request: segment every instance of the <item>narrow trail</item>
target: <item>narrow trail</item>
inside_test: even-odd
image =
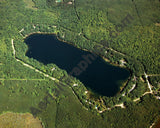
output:
[[[24,62],[16,57],[16,51],[14,45],[14,41],[13,39],[11,40],[13,52],[14,58],[15,58],[17,62],[19,62],[24,65],[24,66],[29,68],[35,71],[36,72],[37,72],[50,79],[54,81],[56,81],[63,84],[67,86],[67,84],[47,74],[43,72],[28,64]],[[144,71],[144,74],[146,78],[147,84],[150,91],[149,92],[145,92],[142,96],[133,100],[133,102],[139,101],[141,97],[142,97],[147,94],[153,94],[152,87],[153,86],[149,83],[148,78],[150,76],[160,76],[160,74],[151,74],[147,75]],[[122,104],[117,104],[110,108],[107,108],[102,111],[97,110],[98,113],[102,113],[108,110],[110,110],[116,107],[126,108],[124,105],[124,103],[120,103]],[[106,48],[112,51],[122,55],[125,56],[126,56],[126,55],[111,48],[105,47]],[[46,80],[44,79],[9,79],[12,80]],[[79,99],[78,99],[79,101],[83,108],[84,108],[87,110],[89,109],[87,108],[83,105]],[[73,94],[78,98],[78,97],[73,90],[72,88],[72,90]],[[136,85],[134,85],[132,89],[130,90],[131,92],[133,88],[134,89]],[[5,80],[2,78],[0,78],[0,80]],[[93,41],[96,43],[98,42]]]
[[[80,35],[82,35],[84,39],[85,37],[86,40],[93,41],[93,43],[96,43],[97,45],[101,45],[100,46],[112,51],[119,54],[123,56],[127,56],[125,54],[116,50],[112,48],[110,48],[100,44],[101,43],[97,42],[94,40],[87,38],[85,34],[83,32],[83,28],[82,31]],[[69,31],[73,33],[73,31],[71,29],[63,27],[64,26],[61,26],[63,29]],[[74,31],[74,33],[75,33],[75,32]],[[65,41],[64,40],[64,42],[65,42]]]
[[[46,81],[46,79],[22,79],[18,78],[20,79],[16,78],[10,78],[6,79],[4,78],[0,78],[0,80],[4,80],[13,81]]]
[[[124,103],[120,103],[122,104],[116,104],[115,107],[127,108],[124,106]]]
[[[148,91],[142,94],[142,96],[140,96],[140,97],[133,100],[134,102],[139,101],[141,97],[145,96],[147,94],[153,94],[152,86],[149,81],[148,78],[149,74],[148,76],[144,71],[144,76],[145,76],[148,87],[150,91],[148,93]],[[159,98],[158,96],[158,98],[156,97],[158,100]]]
[[[144,72],[145,77],[148,85],[148,87],[150,91],[150,93],[153,93],[151,84],[149,83],[148,79],[148,75]]]
[[[74,8],[77,19],[81,22],[79,15],[76,8],[76,0],[74,0],[73,3]]]
[[[49,74],[44,73],[41,71],[28,64],[27,64],[19,59],[17,58],[16,57],[16,53],[14,45],[14,40],[13,39],[11,40],[13,52],[14,58],[15,58],[17,62],[19,62],[24,65],[24,66],[29,68],[33,70],[35,70],[35,72],[37,72],[52,80],[60,83],[64,85],[69,86],[67,84],[55,78],[48,75]],[[89,109],[85,107],[79,99],[77,95],[75,93],[71,87],[70,87],[73,93],[80,103],[84,109],[88,110]],[[42,80],[40,79],[28,79],[31,80]],[[27,79],[18,79],[21,80],[29,80]],[[9,79],[12,80],[19,80],[17,79]],[[2,78],[3,79],[0,79],[1,80],[6,80]],[[44,80],[46,79],[41,79]]]
[[[35,70],[35,72],[37,72],[50,79],[53,80],[59,81],[59,80],[55,78],[50,76],[47,74],[43,72],[28,64],[27,64],[19,59],[17,58],[16,57],[16,53],[14,45],[14,40],[13,39],[11,40],[13,52],[14,58],[15,58],[17,62],[19,62],[25,66],[33,70]]]
[[[14,40],[13,39],[11,40],[13,52],[14,57],[16,58],[16,54],[14,46]]]
[[[133,91],[136,87],[136,84],[134,84],[130,90],[129,89],[128,94]]]
[[[111,48],[105,47],[112,51],[116,53],[120,54],[124,56],[127,56],[125,54],[115,50]]]
[[[15,58],[17,62],[19,62],[24,65],[24,66],[29,68],[33,70],[35,70],[35,72],[37,72],[41,74],[50,79],[56,81],[54,80],[59,81],[57,82],[67,85],[63,82],[62,82],[55,78],[48,75],[49,74],[43,73],[43,72],[28,64],[27,64],[21,60],[17,58],[16,57],[16,53],[14,45],[14,41],[12,38],[11,42],[13,51],[14,58]],[[97,109],[97,112],[101,113],[106,111],[107,110],[111,110],[113,108],[117,107],[125,108],[124,103],[120,103],[122,104],[117,104],[115,105],[111,108],[108,108],[103,111],[98,111]],[[79,100],[81,105],[82,105],[84,109],[88,110],[88,108],[87,108],[83,105],[79,99],[77,100]],[[28,79],[9,79],[12,80],[30,80]],[[78,98],[74,91],[72,89],[73,94]],[[42,79],[29,79],[32,80],[40,80]],[[0,80],[6,80],[2,78],[3,79],[0,78]],[[46,79],[44,79],[41,80],[45,80]]]
[[[136,102],[140,100],[140,99],[141,98],[137,98],[132,101]]]
[[[152,76],[160,76],[160,74],[148,74],[147,76],[151,77]]]
[[[152,123],[152,125],[148,128],[153,128],[155,124],[156,123]]]
[[[112,109],[118,107],[122,107],[120,108],[125,109],[126,108],[124,104],[125,103],[120,103],[122,104],[115,104],[113,107],[107,108],[101,111],[97,110],[98,113],[104,113],[102,112],[108,111]]]
[[[92,42],[102,47],[103,48],[105,48],[119,54],[123,56],[127,56],[125,54],[120,52],[116,50],[103,45],[98,42],[97,42],[94,40],[89,39],[85,36],[83,34],[83,37],[87,40],[89,40],[94,41]]]
[[[135,0],[132,0],[133,3],[138,17],[139,19],[139,21],[143,28],[144,28],[143,22],[142,22],[140,14],[138,10],[137,4],[136,4]]]

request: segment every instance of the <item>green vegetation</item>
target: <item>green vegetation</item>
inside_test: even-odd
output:
[[[26,127],[38,128],[42,128],[42,122],[38,120],[39,119],[33,117],[32,115],[28,113],[22,114],[17,113],[13,113],[7,112],[9,113],[5,113],[1,115],[0,116],[0,124],[1,128],[14,128],[12,127],[20,128],[24,127],[28,126]]]
[[[0,113],[8,111],[23,113],[29,112],[42,121],[46,128],[94,128],[94,127],[101,128],[146,128],[150,126],[156,121],[160,114],[160,101],[156,99],[160,96],[160,69],[160,19],[160,2],[157,0],[116,0],[112,1],[100,0],[74,0],[69,5],[70,0],[63,0],[63,2],[56,2],[52,0],[0,0],[0,76]],[[27,47],[24,41],[24,37],[36,32],[47,33],[53,33],[57,34],[58,38],[70,43],[79,48],[88,50],[108,59],[109,62],[115,65],[124,67],[129,69],[132,74],[124,86],[116,96],[112,97],[97,96],[88,89],[78,80],[70,76],[63,70],[54,64],[45,65],[31,58],[26,57],[25,54]],[[122,21],[125,20],[128,13],[131,17],[130,22],[123,26],[121,31],[116,26],[124,25]],[[16,59],[21,61],[50,76],[50,78],[26,66]],[[16,55],[13,54],[12,39],[13,39]],[[120,108],[115,106],[123,103],[125,107]],[[51,80],[51,76],[57,79],[55,81]],[[56,70],[52,71],[53,67]],[[72,86],[76,84],[79,86]],[[152,85],[150,90],[150,84]],[[138,98],[141,100],[136,100]]]

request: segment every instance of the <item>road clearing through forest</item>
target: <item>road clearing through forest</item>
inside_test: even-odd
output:
[[[35,71],[36,72],[37,72],[50,79],[54,81],[56,81],[66,85],[64,82],[62,82],[55,78],[43,72],[28,64],[24,62],[16,57],[16,51],[14,45],[14,41],[12,38],[11,41],[13,52],[14,58],[15,58],[17,62],[19,62],[24,65],[24,66],[29,68]],[[148,76],[156,76],[158,75],[159,77],[159,74],[156,74],[148,75],[144,72],[145,77],[147,82],[148,87],[150,91],[149,92],[145,92],[141,97],[142,97],[145,95],[151,93],[149,94],[153,94],[152,87],[148,80]],[[120,103],[122,104],[117,104],[110,108],[107,108],[102,111],[97,110],[98,113],[102,113],[106,111],[107,110],[111,110],[112,108],[119,107],[124,108],[122,109],[126,108],[124,105],[124,103]],[[38,79],[9,79],[12,80],[38,80]],[[135,102],[141,99],[140,98],[140,97],[133,100]],[[84,106],[79,99],[78,99],[82,106],[84,107]],[[74,95],[78,98],[76,94],[73,92]],[[4,80],[5,79],[1,79],[0,77],[0,80]],[[114,51],[118,53],[120,52]],[[133,86],[134,88],[136,87],[134,86]],[[39,79],[39,81],[40,80],[42,79]],[[87,107],[86,109],[88,110]]]
[[[148,87],[150,91],[151,94],[153,92],[151,86],[151,85],[148,80],[148,75],[144,72],[145,77],[148,85]]]
[[[24,62],[17,58],[16,57],[16,53],[14,45],[14,40],[13,39],[11,40],[13,52],[14,58],[15,58],[17,62],[19,62],[25,66],[33,70],[35,70],[35,72],[37,72],[50,79],[53,80],[59,81],[59,80],[55,78],[50,76],[47,74],[43,72],[28,64]]]
[[[6,78],[0,78],[0,80],[4,80],[13,81],[46,81],[46,79],[26,79],[14,78],[10,78],[4,79]]]

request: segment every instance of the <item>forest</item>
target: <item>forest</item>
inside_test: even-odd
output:
[[[160,37],[160,2],[157,0],[148,1],[150,0],[116,0],[108,2],[105,0],[75,0],[73,1],[65,0],[58,2],[54,0],[0,0],[0,76],[0,114],[8,112],[21,113],[31,113],[34,117],[38,117],[46,128],[76,128],[128,128],[145,128],[149,127],[159,119],[160,111],[160,100],[156,100],[160,95]],[[108,97],[96,95],[79,80],[71,76],[54,64],[45,65],[37,61],[32,58],[28,58],[25,54],[28,48],[24,42],[26,37],[33,33],[56,34],[58,39],[71,44],[78,48],[87,50],[100,56],[108,60],[108,62],[116,66],[120,66],[129,70],[131,74],[125,84],[120,88],[120,92],[113,97]],[[27,67],[23,64],[27,64],[33,67],[41,73]],[[12,38],[13,40],[16,53],[14,54],[12,44]],[[123,103],[126,108],[115,106]],[[148,81],[152,86],[151,91],[148,87]],[[51,77],[57,78],[57,81],[50,80]],[[50,78],[45,76],[44,74],[50,75]],[[50,70],[54,67],[54,71]],[[76,84],[79,86],[74,86]]]

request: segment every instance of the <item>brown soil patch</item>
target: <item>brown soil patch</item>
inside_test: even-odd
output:
[[[160,118],[156,124],[155,124],[154,128],[160,128]]]
[[[155,23],[156,26],[160,26],[160,23]]]
[[[23,114],[19,113],[13,113],[10,112],[0,115],[0,128],[43,128],[42,125],[41,121],[37,118],[34,118],[32,114],[27,113]]]

